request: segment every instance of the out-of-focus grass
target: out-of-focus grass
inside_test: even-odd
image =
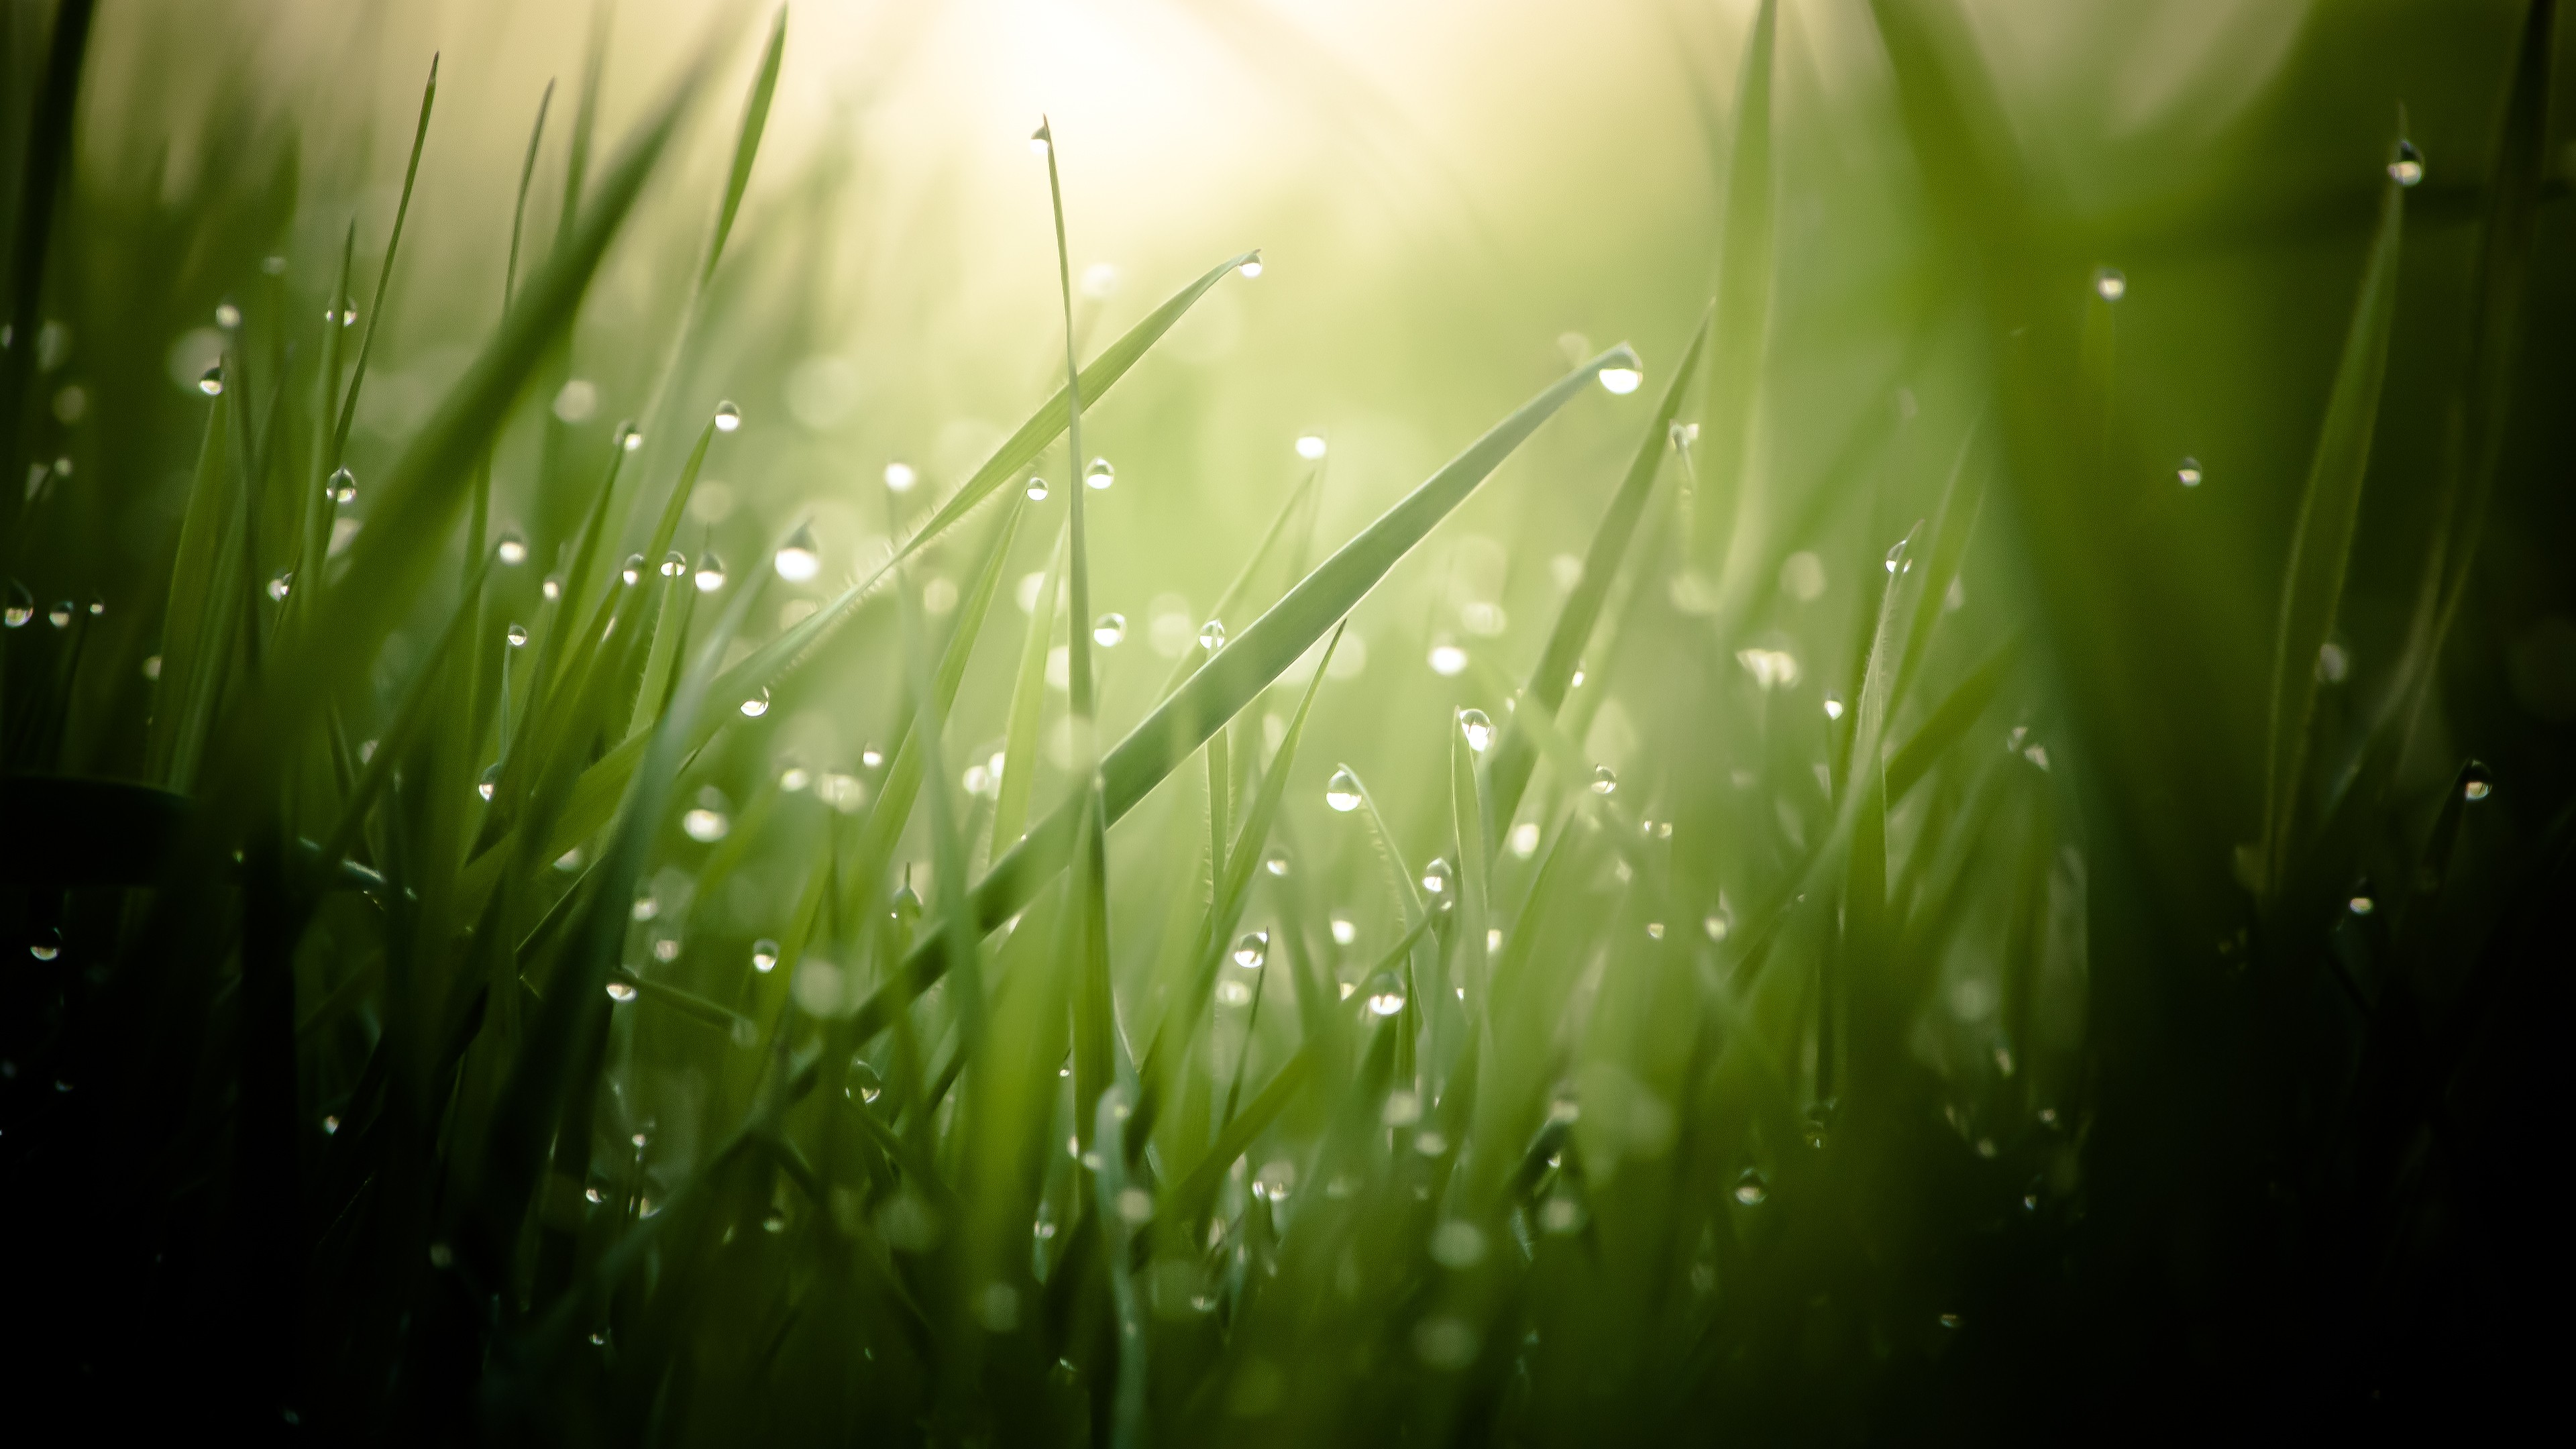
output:
[[[1642,24],[1668,105],[1556,116],[1521,191],[1481,194],[1348,54],[1264,13],[1203,15],[1221,53],[1327,116],[1363,197],[1416,188],[1454,248],[1333,244],[1279,206],[1290,246],[1217,215],[1204,254],[1095,271],[1080,104],[1042,134],[1008,218],[918,202],[860,137],[902,124],[890,61],[819,130],[800,16],[728,13],[621,50],[605,9],[524,95],[448,54],[415,104],[294,78],[205,19],[22,6],[8,29],[10,337],[0,360],[6,822],[0,1120],[24,1317],[48,1330],[11,1376],[126,1417],[419,1439],[1572,1442],[1730,1432],[1780,1439],[2081,1433],[2234,1401],[2360,1425],[2514,1391],[2537,1350],[2501,1328],[2544,1254],[2554,907],[2568,892],[2576,654],[2553,398],[2569,379],[2552,5],[2314,13],[1761,3]],[[983,273],[982,230],[1024,231],[1030,276]],[[1628,170],[1634,211],[1546,213]],[[894,55],[937,53],[922,20],[882,30]]]

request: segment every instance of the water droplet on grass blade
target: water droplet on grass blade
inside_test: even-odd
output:
[[[862,1058],[853,1058],[845,1077],[845,1096],[854,1093],[861,1103],[873,1103],[881,1096],[883,1089],[882,1078],[873,1066]]]
[[[719,402],[713,416],[714,427],[720,432],[731,433],[740,427],[742,419],[741,414],[736,404],[728,400]]]
[[[68,600],[62,600],[50,607],[47,613],[48,624],[57,629],[68,628],[76,614],[75,604]]]
[[[200,392],[205,395],[211,397],[220,395],[224,388],[224,373],[220,364],[206,369],[200,377],[197,385]]]
[[[2177,467],[2175,476],[2178,483],[2185,488],[2194,488],[2200,485],[2203,479],[2202,467],[2196,457],[2185,456]]]
[[[618,1003],[626,1003],[635,1000],[638,994],[635,986],[623,981],[610,981],[605,988],[606,993],[611,1000]]]
[[[1591,787],[1594,793],[1604,796],[1612,795],[1617,788],[1617,778],[1615,773],[1608,765],[1596,766]]]
[[[1627,395],[1635,392],[1642,384],[1644,376],[1642,364],[1631,349],[1622,345],[1611,359],[1597,374],[1600,384],[1614,395]]]
[[[2128,284],[2124,273],[2115,268],[2105,266],[2097,269],[2093,278],[2093,288],[2099,298],[2107,303],[2116,303],[2124,297]]]
[[[628,556],[621,568],[621,577],[624,584],[631,586],[638,583],[643,574],[644,560],[640,552]]]
[[[1436,896],[1446,894],[1453,879],[1453,869],[1444,858],[1434,858],[1424,869],[1420,882],[1423,890]]]
[[[2411,188],[2421,181],[2424,171],[2421,154],[2411,141],[2401,139],[2397,144],[2394,155],[2387,167],[2387,173],[2400,187]]]
[[[696,563],[694,574],[694,585],[701,593],[711,593],[721,588],[726,580],[725,568],[720,558],[711,551],[703,551]]]
[[[2493,786],[2490,772],[2481,762],[2471,761],[2461,772],[2461,792],[2464,800],[2472,802],[2483,801],[2491,795]]]
[[[1307,434],[1296,438],[1294,446],[1298,456],[1309,461],[1318,460],[1326,456],[1328,449],[1327,441],[1321,435]]]
[[[1029,149],[1033,155],[1044,157],[1050,152],[1052,143],[1050,124],[1042,123],[1029,137]]]
[[[644,436],[641,430],[630,426],[622,435],[622,446],[624,450],[631,453],[639,450],[644,442]]]
[[[529,637],[526,627],[515,622],[506,627],[505,640],[509,647],[514,648],[525,647]]]
[[[751,962],[756,972],[766,974],[774,970],[778,962],[780,953],[779,943],[771,939],[763,938],[754,942],[751,953]]]
[[[1383,1017],[1395,1015],[1406,1006],[1407,992],[1401,978],[1390,970],[1374,975],[1365,987],[1365,1005],[1371,1013]]]
[[[757,718],[766,714],[770,706],[771,700],[769,689],[764,688],[755,695],[742,701],[739,707],[742,715],[749,718]]]
[[[1252,931],[1241,936],[1235,944],[1232,955],[1235,964],[1246,969],[1258,969],[1265,961],[1269,937],[1266,931]]]
[[[1260,251],[1256,249],[1245,262],[1238,267],[1238,273],[1247,279],[1256,279],[1262,275],[1264,268]]]
[[[688,561],[682,553],[675,550],[666,554],[659,567],[659,571],[664,578],[681,578],[689,572]]]
[[[1329,779],[1325,797],[1327,805],[1334,811],[1346,813],[1358,808],[1363,801],[1360,780],[1346,765],[1337,769]]]
[[[22,628],[32,620],[35,610],[33,595],[22,582],[12,579],[9,585],[5,607],[0,607],[0,623],[11,629]]]
[[[1226,641],[1226,631],[1222,621],[1212,619],[1202,626],[1198,633],[1197,638],[1200,648],[1211,653],[1223,647]]]
[[[685,813],[682,820],[682,829],[689,838],[700,843],[711,843],[723,838],[729,830],[729,821],[726,815],[718,811],[701,807],[692,809]]]
[[[345,505],[353,501],[357,492],[353,471],[346,466],[340,466],[329,476],[327,491],[328,497],[334,504]]]
[[[1127,621],[1122,614],[1111,612],[1102,614],[1095,621],[1092,628],[1092,637],[1097,645],[1104,648],[1113,648],[1122,643],[1126,635]]]
[[[1291,866],[1290,859],[1284,848],[1273,847],[1264,860],[1264,870],[1273,877],[1286,877],[1290,872]]]
[[[62,934],[59,928],[46,927],[38,929],[30,939],[28,945],[29,956],[38,961],[50,962],[59,958],[62,946]]]
[[[1473,751],[1481,753],[1487,749],[1492,741],[1493,727],[1489,718],[1482,710],[1472,708],[1459,711],[1458,720],[1466,744]]]
[[[1043,501],[1051,495],[1048,483],[1042,476],[1032,475],[1027,481],[1025,487],[1026,496],[1032,501]]]
[[[1768,1190],[1766,1177],[1758,1169],[1747,1167],[1739,1176],[1733,1190],[1734,1200],[1744,1206],[1758,1206],[1767,1200]]]
[[[792,583],[800,583],[813,579],[820,571],[820,556],[810,522],[801,522],[775,554],[774,566],[780,578]]]
[[[1453,677],[1464,671],[1469,661],[1468,653],[1464,648],[1452,642],[1441,641],[1435,643],[1428,652],[1427,661],[1434,673],[1444,677]]]
[[[242,321],[243,315],[238,307],[231,302],[227,301],[218,304],[214,311],[214,319],[219,327],[228,330],[238,328]]]
[[[1113,486],[1116,475],[1114,466],[1104,457],[1095,457],[1084,471],[1084,483],[1094,491],[1105,491]]]
[[[909,491],[918,480],[918,474],[912,466],[901,460],[887,462],[882,475],[884,484],[890,491],[898,493]]]
[[[488,802],[494,798],[501,775],[501,766],[497,762],[480,775],[476,789],[479,797]]]

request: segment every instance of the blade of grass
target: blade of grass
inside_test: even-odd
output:
[[[1729,161],[1714,319],[1718,340],[1709,370],[1706,412],[1706,494],[1699,507],[1694,552],[1703,562],[1715,559],[1721,542],[1717,529],[1739,498],[1768,335],[1773,245],[1771,123],[1776,6],[1773,0],[1761,0],[1746,46],[1736,96],[1733,152]]]
[[[782,56],[788,11],[784,4],[776,11],[752,89],[747,97],[728,176],[727,187],[698,283],[702,291],[719,263],[745,191],[761,141],[775,89]]]
[[[2317,660],[2333,629],[2342,593],[2385,373],[2396,296],[2405,189],[2392,177],[2383,183],[2379,215],[2294,530],[2284,578],[2276,632],[2266,745],[2260,893],[2270,901],[2282,887],[2295,843],[2318,679]]]
[[[360,346],[324,463],[324,473],[341,465],[377,332],[379,328],[437,94],[439,56],[434,53],[421,105],[396,214],[361,338]]]
[[[1070,525],[1051,551],[1025,634],[1007,718],[1003,774],[997,790],[993,816],[990,857],[997,857],[1018,840],[1026,821],[1046,692],[1045,668],[1051,640],[1056,601]],[[1069,626],[1077,633],[1083,626],[1078,618]]]
[[[528,195],[557,79],[550,77],[543,91],[530,134],[515,199],[509,249],[505,266],[503,303],[505,312],[509,309],[515,292]]]
[[[1607,595],[1646,507],[1670,443],[1672,424],[1708,341],[1714,313],[1706,309],[1634,453],[1628,471],[1594,531],[1578,581],[1563,602],[1540,657],[1527,682],[1526,695],[1552,713],[1563,705],[1568,683],[1597,624]],[[1536,757],[1510,721],[1504,721],[1499,741],[1484,771],[1493,820],[1508,821],[1517,809]]]

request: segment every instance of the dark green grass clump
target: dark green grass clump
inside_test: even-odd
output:
[[[73,0],[10,30],[9,343],[1,350],[0,1111],[18,1405],[114,1424],[443,1442],[1410,1443],[2112,1437],[2143,1423],[2433,1424],[2534,1394],[2553,1238],[2534,1179],[2554,1133],[2563,903],[2576,895],[2565,438],[2569,227],[2552,126],[2553,5],[2495,6],[2458,96],[2406,97],[2304,60],[2204,168],[2225,198],[2144,218],[2077,206],[2024,154],[1986,52],[1938,0],[1847,6],[1877,44],[1876,102],[1838,133],[1903,179],[1865,322],[1819,304],[1859,285],[1781,230],[1855,181],[1818,178],[1786,76],[1794,7],[1759,4],[1734,73],[1704,87],[1720,172],[1715,270],[1664,287],[1648,350],[1576,348],[1555,376],[1518,374],[1445,464],[1335,535],[1320,434],[1262,530],[1196,537],[1119,506],[1186,431],[1156,348],[1261,254],[1213,255],[1117,332],[1077,295],[1055,131],[1041,124],[1060,306],[1029,321],[1050,394],[952,478],[820,434],[767,341],[806,326],[789,269],[831,165],[771,184],[761,157],[789,28],[713,32],[612,137],[599,120],[605,48],[534,113],[512,214],[462,216],[420,188],[421,155],[454,107],[434,64],[388,205],[322,203],[297,140],[236,95],[194,120],[213,153],[175,180],[84,147],[115,16]],[[2305,276],[2267,360],[2197,358],[2173,338],[2238,318],[2251,294],[2182,281],[2269,246]],[[430,274],[464,351],[441,373],[394,319],[423,231],[507,261]],[[672,316],[595,315],[612,264],[671,280]],[[1585,531],[1459,542],[1482,493]],[[1204,565],[1230,579],[1211,610],[1117,613]],[[725,126],[718,183],[680,163],[697,131]],[[802,501],[764,481],[820,455],[831,480]],[[2196,369],[2243,395],[2196,410]]]

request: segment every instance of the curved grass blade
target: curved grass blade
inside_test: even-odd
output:
[[[2318,678],[2316,660],[2332,632],[2344,584],[2385,373],[2396,291],[2405,189],[2392,177],[2382,184],[2380,213],[2293,534],[2276,632],[2266,754],[2260,893],[2269,900],[2280,890],[2294,844]]]
[[[1069,698],[1078,760],[1087,767],[1097,747],[1093,723],[1095,711],[1089,635],[1089,586],[1082,435],[1082,382],[1073,320],[1068,246],[1057,152],[1050,122],[1042,118],[1041,133],[1044,137],[1059,270],[1060,292],[1065,339],[1068,459],[1069,604],[1074,625],[1068,632]]]
[[[744,694],[771,684],[808,658],[840,626],[893,567],[927,545],[1012,478],[1065,429],[1069,415],[1068,393],[1061,389],[990,456],[984,465],[887,560],[812,615],[728,671],[718,684],[719,693]],[[1079,373],[1083,396],[1097,401],[1219,280],[1257,254],[1248,252],[1220,264],[1174,295]]]
[[[1721,521],[1742,480],[1768,335],[1774,242],[1771,141],[1772,81],[1776,19],[1775,0],[1762,0],[1748,39],[1737,89],[1733,150],[1729,165],[1716,298],[1713,309],[1719,336],[1709,372],[1705,420],[1707,472],[1694,552],[1703,561],[1716,558]]]
[[[434,106],[438,80],[439,56],[434,53],[422,100],[397,211],[366,320],[360,346],[324,463],[324,472],[337,467],[344,455],[375,338],[383,316],[383,311]]]
[[[515,292],[528,195],[556,80],[550,77],[544,89],[530,135],[515,200],[510,244],[504,276],[504,312],[508,310]]]
[[[1638,366],[1634,352],[1623,344],[1580,365],[1517,409],[1311,572],[1237,639],[1217,653],[1104,758],[1101,766],[1103,825],[1116,822],[1330,629],[1539,426],[1607,366]],[[1059,807],[976,884],[973,902],[978,924],[989,929],[1022,905],[1070,858],[1082,808],[1078,799]],[[901,971],[862,1006],[858,1017],[863,1036],[880,1028],[888,1012],[936,979],[933,963],[916,947]]]
[[[747,97],[722,204],[699,281],[701,291],[712,276],[720,260],[746,188],[761,141],[775,88],[782,56],[788,12],[783,4],[775,15],[752,90]]]
[[[1606,599],[1657,480],[1681,401],[1707,344],[1715,313],[1706,309],[1632,458],[1630,467],[1595,530],[1584,559],[1582,575],[1563,603],[1523,697],[1553,713],[1563,705],[1569,681],[1597,624]],[[1507,822],[1516,811],[1536,758],[1517,726],[1507,721],[1484,775],[1491,800],[1489,818]]]

